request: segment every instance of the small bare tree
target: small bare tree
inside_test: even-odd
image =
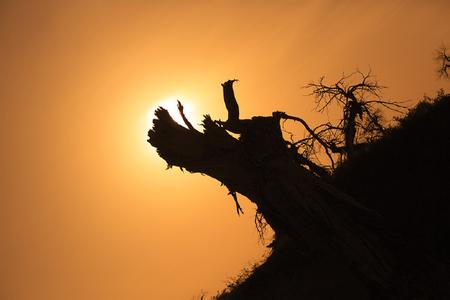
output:
[[[342,118],[336,122],[329,121],[314,128],[310,128],[304,121],[294,117],[286,118],[301,122],[306,129],[308,133],[304,138],[292,143],[305,157],[309,158],[317,153],[319,147],[324,150],[330,161],[333,170],[335,166],[336,154],[340,160],[351,157],[360,146],[379,138],[384,134],[385,126],[383,121],[381,108],[401,113],[406,107],[399,102],[382,100],[381,92],[385,87],[380,85],[372,75],[370,71],[366,74],[358,70],[348,75],[342,75],[337,82],[329,84],[325,82],[325,77],[321,77],[318,82],[311,82],[305,86],[315,98],[316,104],[315,111],[322,112],[333,106],[339,107],[343,113]],[[358,77],[357,83],[351,84],[353,77]]]
[[[448,70],[450,67],[450,56],[446,53],[447,49],[446,48],[443,44],[443,46],[436,50],[436,54],[435,58],[439,64],[439,66],[438,71],[437,71],[440,78],[449,78],[449,75]]]

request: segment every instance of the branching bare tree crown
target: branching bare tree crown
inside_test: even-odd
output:
[[[443,46],[436,50],[436,54],[435,59],[438,61],[439,65],[438,71],[437,71],[440,78],[449,78],[450,59],[450,55],[448,53],[447,55],[447,50],[445,46]]]
[[[342,118],[336,123],[329,122],[320,125],[314,128],[305,127],[309,134],[304,138],[293,143],[308,157],[317,152],[317,147],[323,148],[330,161],[331,167],[334,168],[336,154],[340,160],[350,157],[360,146],[382,136],[385,130],[385,126],[382,119],[382,108],[401,113],[406,107],[400,102],[383,100],[381,93],[385,87],[379,84],[371,72],[365,73],[358,70],[348,75],[342,75],[340,79],[334,83],[326,83],[324,75],[316,82],[311,82],[304,87],[311,91],[310,95],[314,96],[316,104],[315,111],[322,112],[334,105],[338,106],[343,112]],[[355,81],[357,77],[356,83],[350,83]]]

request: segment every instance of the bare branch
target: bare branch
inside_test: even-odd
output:
[[[324,140],[311,129],[307,123],[302,119],[298,117],[292,116],[289,115],[283,112],[278,112],[278,115],[281,119],[297,121],[297,122],[301,123],[312,137],[312,141],[316,141],[320,143],[322,146],[324,150],[330,161],[332,169],[335,169],[335,163],[330,151],[333,153],[342,153],[342,149],[337,147],[332,143],[330,143]]]
[[[180,101],[178,99],[177,101],[177,107],[180,114],[185,124],[190,130],[197,131],[192,125],[185,115],[184,112],[184,108]]]
[[[447,50],[444,44],[443,46],[436,50],[436,54],[435,59],[439,63],[438,74],[440,78],[449,78],[449,71],[448,71],[450,67],[450,55],[447,54]]]

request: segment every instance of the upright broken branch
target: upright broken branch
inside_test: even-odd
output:
[[[188,128],[189,129],[194,131],[194,130],[196,131],[189,120],[187,118],[184,113],[184,108],[180,101],[178,99],[177,101],[177,107],[180,114],[183,120],[183,121]]]

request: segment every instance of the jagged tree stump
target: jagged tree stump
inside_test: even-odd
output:
[[[288,116],[281,112],[275,112],[270,116],[258,116],[245,120],[239,120],[239,112],[233,89],[233,80],[223,83],[224,97],[229,116],[226,122],[212,120],[207,114],[203,121],[203,133],[192,127],[184,115],[181,103],[179,109],[187,127],[177,124],[164,108],[158,108],[155,112],[156,117],[153,122],[153,127],[148,134],[150,144],[156,148],[159,155],[171,166],[178,166],[191,172],[205,174],[216,179],[228,187],[231,193],[237,192],[245,196],[257,205],[258,209],[276,233],[290,236],[299,245],[299,255],[307,255],[314,252],[337,253],[365,280],[383,289],[389,289],[392,277],[392,268],[390,256],[379,240],[380,221],[377,215],[323,180],[298,162],[298,153],[289,148],[282,135],[280,121]],[[226,130],[240,134],[239,140],[230,135]]]

